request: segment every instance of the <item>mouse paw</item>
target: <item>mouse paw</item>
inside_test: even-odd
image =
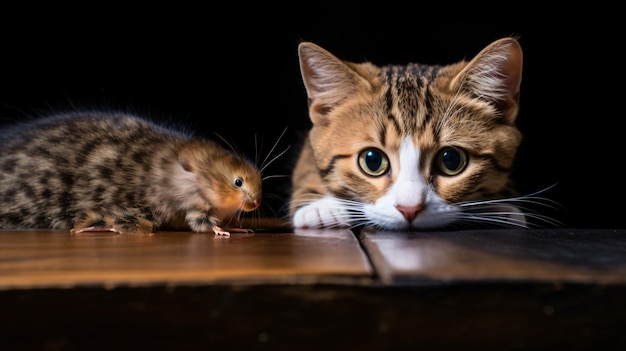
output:
[[[233,233],[252,233],[256,232],[252,229],[244,228],[233,227],[229,227],[228,230]]]
[[[217,235],[226,236],[230,236],[230,232],[223,229],[217,225],[213,225],[212,228],[213,232]]]
[[[104,216],[93,211],[86,211],[75,217],[73,228],[69,231],[74,234],[89,232],[116,232],[113,225],[113,221],[111,219]]]
[[[226,229],[220,227],[216,225],[215,224],[212,228],[213,232],[217,235],[231,236],[229,235],[232,233],[254,233],[253,229],[240,228],[236,228],[230,227]]]
[[[78,234],[88,232],[118,232],[113,228],[106,228],[102,227],[90,226],[91,227],[79,228],[75,227],[70,230],[70,233],[74,234]]]
[[[86,211],[75,218],[73,227],[70,232],[76,234],[88,232],[116,232],[122,234],[151,234],[153,231],[154,223],[147,219],[126,214],[117,216],[113,215],[103,215],[93,211]]]

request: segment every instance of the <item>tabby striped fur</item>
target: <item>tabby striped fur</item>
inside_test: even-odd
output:
[[[346,227],[369,225],[390,230],[439,228],[469,220],[523,226],[527,224],[523,207],[511,179],[515,156],[522,137],[515,124],[518,113],[522,70],[522,50],[516,38],[508,37],[493,41],[471,60],[445,65],[408,64],[379,67],[370,62],[356,63],[344,61],[312,42],[301,42],[298,48],[302,76],[309,102],[309,115],[313,125],[308,134],[293,172],[290,214],[294,227]],[[368,174],[363,167],[383,165],[388,158],[388,169],[380,174]],[[445,167],[457,168],[446,174]]]

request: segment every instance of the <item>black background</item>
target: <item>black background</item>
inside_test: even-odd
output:
[[[327,5],[309,2],[299,5],[253,5],[238,3],[193,7],[92,5],[88,7],[3,9],[0,21],[0,121],[5,122],[69,107],[121,109],[189,125],[202,135],[221,136],[252,157],[256,149],[264,157],[277,141],[273,155],[289,147],[289,151],[265,170],[264,175],[288,175],[297,153],[302,132],[309,126],[305,92],[299,75],[297,45],[300,40],[314,41],[343,59],[356,61],[369,60],[378,64],[414,62],[444,64],[471,57],[492,41],[507,35],[518,36],[525,53],[519,124],[524,137],[517,161],[516,175],[521,192],[530,193],[557,185],[543,195],[562,203],[567,212],[563,219],[571,227],[624,228],[623,142],[624,92],[622,19],[613,19],[620,11],[599,6],[548,10],[541,7],[482,7],[479,3],[463,9],[451,4],[433,5],[385,2],[373,5]],[[280,211],[289,187],[288,176],[265,181],[268,200],[264,211]]]

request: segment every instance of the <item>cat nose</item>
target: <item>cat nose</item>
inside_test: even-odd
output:
[[[407,206],[397,205],[396,207],[398,211],[402,213],[404,217],[409,223],[413,221],[417,216],[418,212],[422,210],[423,208],[423,204],[419,204],[415,206]]]

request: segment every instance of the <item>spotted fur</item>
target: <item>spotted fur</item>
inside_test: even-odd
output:
[[[121,113],[89,112],[72,112],[38,119],[0,130],[0,228],[42,228],[82,230],[106,229],[123,233],[149,233],[156,229],[170,226],[184,218],[188,229],[198,232],[222,231],[218,226],[223,220],[243,211],[256,210],[261,198],[261,184],[260,173],[256,166],[240,155],[235,155],[213,141],[197,138],[188,133],[164,126],[133,115]]]

